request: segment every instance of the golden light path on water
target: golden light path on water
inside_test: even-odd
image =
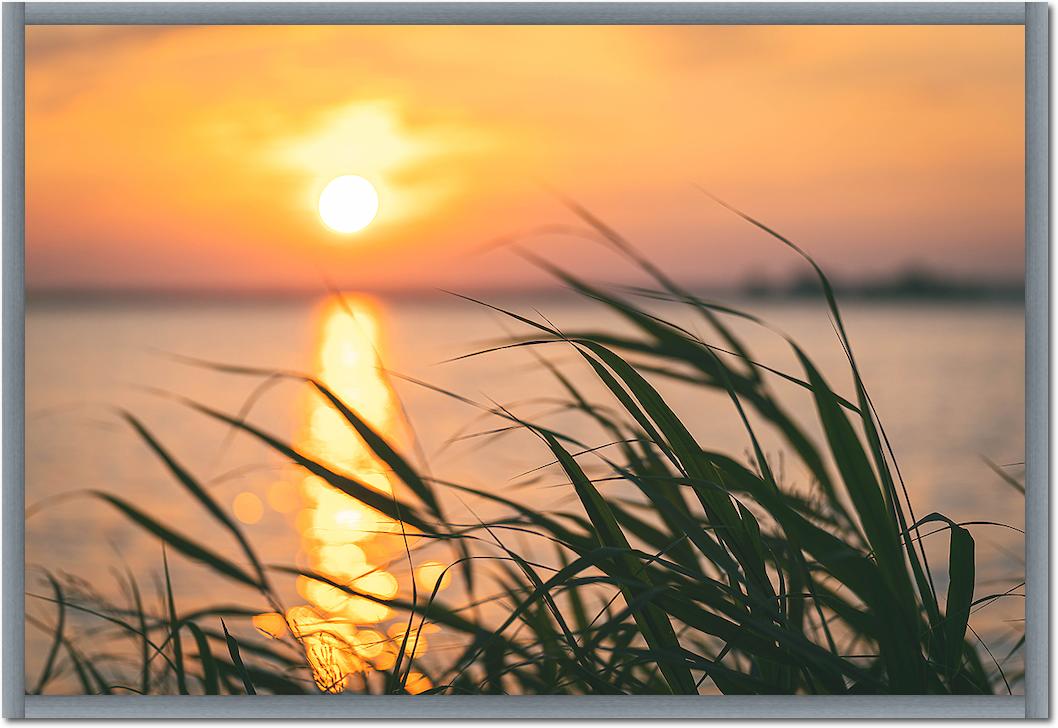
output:
[[[296,589],[307,604],[292,607],[283,615],[272,613],[255,616],[254,625],[265,634],[280,637],[289,629],[302,643],[319,689],[329,692],[342,692],[356,675],[392,668],[408,623],[385,604],[350,594],[321,581],[299,575]],[[402,586],[389,568],[408,558],[400,524],[333,487],[317,476],[305,475],[299,483],[302,507],[294,522],[301,538],[301,567],[354,590],[386,601],[396,597]],[[315,376],[375,430],[392,443],[398,443],[401,434],[400,407],[380,365],[380,319],[377,305],[365,297],[346,296],[344,300],[329,300],[319,312],[319,336]],[[296,445],[308,455],[382,493],[393,494],[393,484],[388,473],[338,411],[314,391],[307,400],[302,433]],[[416,563],[415,579],[432,587],[441,566],[434,562]],[[411,671],[405,688],[410,692],[419,693],[432,687],[425,675]],[[407,653],[415,646],[415,658],[426,650],[428,626],[421,635],[409,634]]]

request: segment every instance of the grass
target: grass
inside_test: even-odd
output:
[[[58,576],[47,574],[48,592],[31,595],[55,605],[52,624],[29,618],[53,639],[40,676],[28,682],[38,694],[71,679],[85,693],[319,693],[299,638],[264,640],[248,629],[228,631],[264,610],[285,613],[273,582],[299,574],[395,610],[404,626],[391,663],[354,674],[346,692],[405,693],[481,694],[982,694],[1010,691],[1021,677],[1004,668],[1024,640],[1007,654],[993,655],[969,626],[970,614],[1018,591],[976,597],[975,540],[968,527],[937,513],[917,516],[864,382],[837,302],[822,270],[797,246],[755,219],[732,210],[801,255],[817,274],[854,386],[848,397],[837,394],[796,341],[786,340],[801,369],[788,373],[756,361],[728,323],[732,318],[768,326],[750,314],[701,299],[683,290],[590,212],[569,203],[594,237],[645,270],[655,286],[612,293],[534,258],[568,288],[631,325],[634,335],[597,330],[564,331],[551,323],[477,301],[530,331],[496,348],[522,350],[552,374],[564,393],[563,406],[607,433],[607,443],[588,443],[520,416],[503,405],[474,403],[457,393],[433,389],[484,411],[499,424],[484,435],[530,432],[573,489],[573,508],[543,513],[498,493],[433,479],[358,416],[356,402],[343,402],[321,381],[291,373],[212,365],[233,375],[300,378],[327,399],[402,488],[392,498],[262,430],[242,417],[184,400],[198,416],[225,423],[325,482],[402,524],[409,563],[426,547],[449,547],[453,556],[446,574],[460,581],[466,603],[450,605],[435,589],[384,600],[304,569],[263,564],[239,526],[152,432],[130,413],[125,420],[217,530],[210,543],[197,542],[125,497],[96,490],[93,494],[165,546],[164,580],[157,610],[146,605],[134,574],[122,573],[126,604],[74,593]],[[665,379],[724,394],[742,424],[750,458],[715,451],[698,440],[654,384]],[[181,612],[169,575],[168,554],[199,561],[219,580],[255,590],[259,603]],[[591,402],[562,370],[536,352],[557,346],[573,353],[608,393],[609,402]],[[503,507],[507,516],[469,524],[450,523],[440,505],[468,493]],[[761,445],[764,434],[779,438],[786,458],[812,477],[809,492],[784,485]],[[686,306],[710,332],[705,338],[648,312],[645,300]],[[811,397],[813,412],[795,416],[771,393],[776,380],[800,387]],[[940,591],[922,541],[947,537],[946,588]],[[453,639],[456,651],[420,657],[417,644],[429,624]],[[548,543],[555,560],[545,565],[521,547],[525,537]],[[358,646],[330,642],[336,665]],[[215,545],[225,533],[239,553],[232,558]],[[74,613],[83,627],[71,634]],[[583,464],[590,456],[604,471]],[[824,433],[817,443],[809,425]]]

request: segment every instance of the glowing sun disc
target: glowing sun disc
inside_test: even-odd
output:
[[[327,184],[320,195],[318,209],[322,221],[333,230],[340,233],[353,233],[361,230],[371,223],[378,211],[379,203],[378,193],[370,182],[362,177],[353,175],[344,175],[336,178]]]

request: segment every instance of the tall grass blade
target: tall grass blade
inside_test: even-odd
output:
[[[65,639],[65,601],[61,587],[49,572],[46,576],[55,594],[56,608],[56,620],[53,639],[40,674],[35,686],[32,690],[33,694],[40,695],[52,677],[55,661],[59,651]]]
[[[122,499],[101,491],[88,491],[93,495],[110,504],[123,513],[131,520],[188,557],[212,568],[223,575],[263,591],[263,585],[251,575],[227,559],[184,536],[168,528]]]
[[[203,632],[198,625],[190,621],[185,621],[185,624],[195,639],[198,650],[198,659],[203,671],[203,689],[206,695],[220,695],[219,678],[219,672],[216,661],[214,660],[208,638]]]
[[[184,486],[235,539],[254,568],[259,583],[267,588],[267,578],[255,553],[242,531],[214,499],[185,468],[180,465],[146,428],[140,421],[128,413],[122,413],[126,420],[162,461],[179,482]]]
[[[241,658],[239,645],[236,639],[227,630],[226,625],[222,618],[221,623],[229,654],[236,669],[243,682],[244,690],[247,695],[257,695],[256,690],[253,682]]]
[[[180,634],[180,623],[177,617],[166,551],[163,542],[162,550],[165,584],[166,604],[168,612],[168,618],[169,640],[172,645],[175,674],[178,692],[183,696],[188,694],[183,653],[182,641]]]

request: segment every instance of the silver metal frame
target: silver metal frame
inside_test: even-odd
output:
[[[1049,6],[1041,2],[851,2],[673,3],[661,2],[373,3],[188,2],[184,3],[30,3],[3,4],[3,248],[2,422],[3,494],[3,717],[8,718],[357,718],[574,718],[597,719],[668,718],[1048,718],[1050,714],[1049,669],[1050,522],[1049,517],[1050,426],[1049,131]],[[24,26],[31,24],[790,24],[1024,24],[1026,32],[1026,600],[1026,697],[953,697],[949,696],[829,697],[497,696],[392,697],[380,696],[260,696],[250,697],[26,696],[24,680]]]

